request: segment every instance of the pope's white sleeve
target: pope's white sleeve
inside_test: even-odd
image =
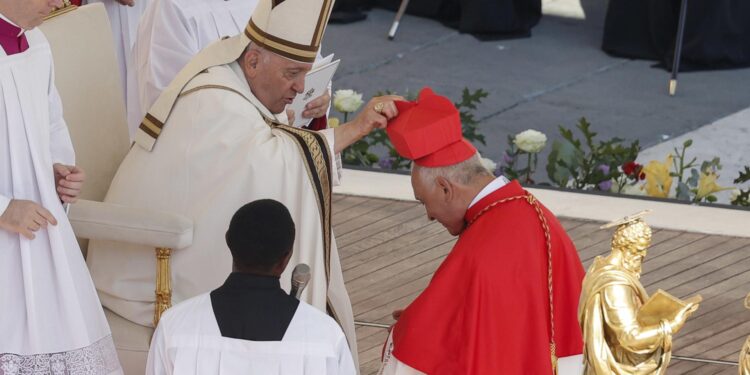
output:
[[[329,147],[330,155],[334,156],[331,161],[332,177],[332,185],[336,186],[340,185],[342,164],[340,154],[336,154],[334,149],[335,145],[335,129],[329,128],[318,131],[325,136],[327,142]]]
[[[342,331],[337,344],[338,361],[338,365],[337,374],[342,375],[352,375],[357,374],[350,349],[345,336]]]
[[[63,117],[63,109],[61,99],[54,83],[54,65],[50,77],[50,81],[48,85],[49,116],[50,146],[50,151],[53,164],[57,163],[61,163],[65,165],[75,165],[75,155],[73,147],[66,123]]]
[[[145,375],[167,375],[172,374],[172,365],[169,361],[166,351],[166,338],[164,324],[159,324],[156,329],[153,336],[147,359],[146,370]]]
[[[8,206],[11,200],[10,198],[0,194],[0,215],[2,215],[4,213]]]

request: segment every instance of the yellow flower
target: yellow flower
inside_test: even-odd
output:
[[[332,117],[328,119],[328,127],[331,128],[336,128],[340,126],[340,121],[338,118]]]
[[[654,197],[667,198],[669,194],[673,180],[673,177],[669,175],[673,157],[671,153],[663,163],[656,161],[651,161],[646,165],[642,169],[646,176],[645,188],[648,195]]]
[[[703,199],[708,196],[719,191],[732,189],[732,187],[723,187],[719,186],[716,182],[718,175],[714,172],[701,172],[700,178],[698,182],[698,187],[696,195],[697,200]]]

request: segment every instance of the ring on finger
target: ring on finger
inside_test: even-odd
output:
[[[380,103],[376,103],[374,107],[375,112],[382,114],[384,107],[385,106],[383,102],[378,102]]]

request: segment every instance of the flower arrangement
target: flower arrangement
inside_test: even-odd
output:
[[[696,158],[688,159],[686,154],[693,141],[687,140],[662,160],[652,160],[644,164],[636,162],[640,149],[639,141],[628,142],[617,137],[604,140],[599,140],[590,123],[582,117],[573,129],[559,126],[560,137],[549,144],[548,135],[530,128],[507,138],[508,145],[499,163],[487,158],[482,158],[483,165],[489,170],[526,184],[537,184],[534,178],[538,163],[538,155],[550,145],[546,168],[548,182],[539,183],[569,189],[601,191],[631,195],[641,195],[660,198],[671,198],[696,203],[717,201],[716,193],[726,190],[732,190],[730,204],[750,208],[750,187],[740,190],[739,185],[750,182],[750,166],[746,166],[734,182],[739,187],[724,187],[717,183],[721,166],[719,157],[699,163]],[[412,162],[401,157],[394,149],[384,130],[376,130],[348,148],[342,154],[343,162],[348,165],[356,165],[387,170],[408,170]],[[465,138],[479,147],[486,146],[485,139],[479,129],[479,122],[472,113],[488,94],[482,89],[472,91],[464,87],[461,100],[454,105],[459,109]],[[336,90],[333,99],[333,107],[343,114],[345,123],[350,113],[356,112],[363,104],[362,94],[349,90]],[[336,127],[340,122],[336,117],[330,117],[329,126]],[[404,96],[411,101],[414,97],[408,93]]]

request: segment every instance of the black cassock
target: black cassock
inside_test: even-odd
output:
[[[750,0],[688,0],[688,5],[680,70],[723,69],[750,66]],[[615,56],[659,61],[666,68],[671,69],[681,0],[610,0],[607,12],[602,47],[605,52]]]

